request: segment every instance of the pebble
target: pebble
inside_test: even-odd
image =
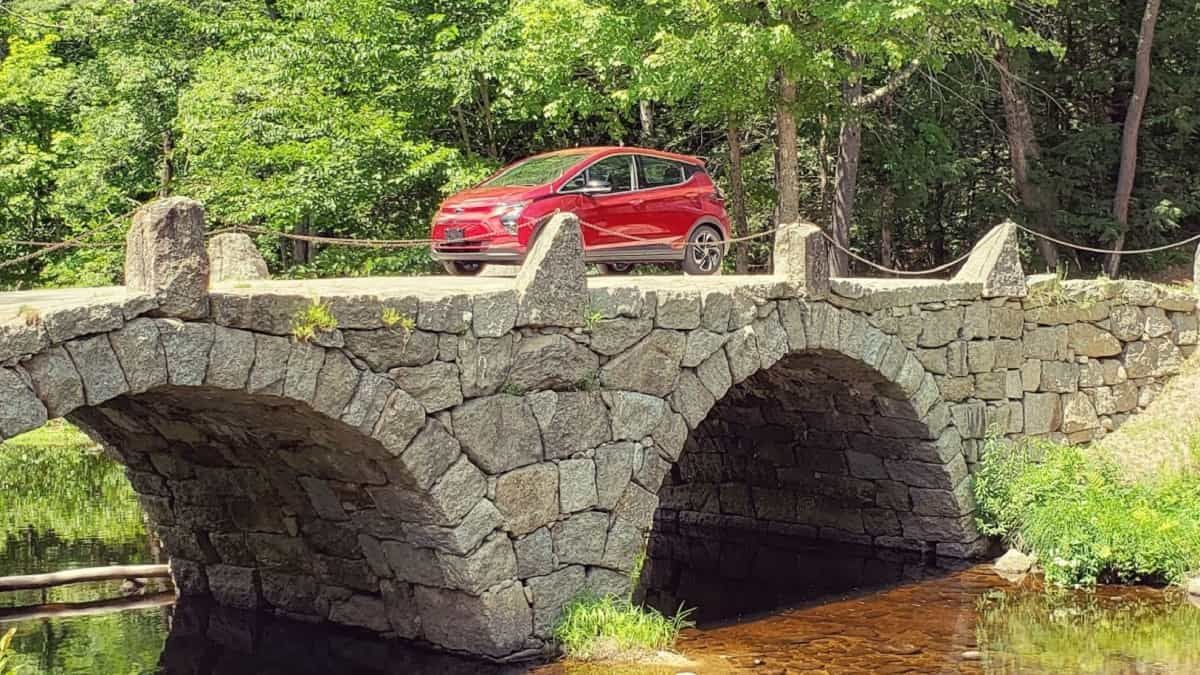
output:
[[[980,660],[982,656],[981,652],[976,650],[968,650],[961,653],[961,658],[965,660],[972,660],[970,661]]]

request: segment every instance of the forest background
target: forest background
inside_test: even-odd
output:
[[[210,229],[243,225],[283,232],[364,238],[422,238],[440,201],[513,160],[544,150],[583,145],[640,145],[703,156],[722,187],[737,233],[760,232],[801,218],[816,222],[860,256],[904,270],[934,267],[964,253],[988,229],[1007,218],[1060,238],[1101,248],[1145,248],[1200,233],[1200,7],[1192,0],[926,0],[0,0],[0,262],[0,289],[119,283],[123,234],[130,210],[159,195],[182,194],[205,203]],[[426,247],[379,249],[313,245],[266,235],[256,238],[275,275],[298,277],[434,272]],[[1188,248],[1123,259],[1071,251],[1026,238],[1030,270],[1170,277],[1192,258]],[[729,269],[762,273],[771,264],[768,238],[737,247]],[[81,235],[92,243],[13,263],[49,243]],[[837,274],[863,274],[863,266],[834,253]]]

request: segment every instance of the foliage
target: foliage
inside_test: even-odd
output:
[[[863,149],[851,245],[877,260],[888,238],[890,263],[909,268],[940,264],[968,249],[986,229],[1008,216],[1018,220],[993,54],[997,42],[1009,46],[1027,92],[1042,155],[1033,177],[1057,193],[1059,235],[1086,244],[1104,244],[1116,229],[1108,208],[1115,181],[1121,117],[1129,95],[1140,5],[1062,0],[809,1],[683,0],[668,3],[619,0],[338,0],[63,2],[9,0],[0,16],[0,260],[35,250],[11,240],[57,240],[97,229],[91,240],[108,246],[68,249],[0,271],[0,287],[102,285],[120,281],[125,212],[163,192],[204,200],[211,226],[252,225],[276,231],[367,238],[423,238],[433,211],[446,195],[478,182],[502,164],[538,151],[573,145],[640,144],[704,156],[723,190],[729,191],[727,125],[742,130],[748,220],[752,230],[767,229],[774,218],[776,183],[774,120],[779,72],[796,79],[800,193],[808,219],[826,220],[839,123],[861,116]],[[1143,125],[1128,247],[1156,245],[1200,230],[1200,155],[1188,151],[1200,122],[1196,99],[1199,14],[1183,0],[1165,0],[1153,54],[1153,83]],[[296,278],[436,272],[427,248],[372,249],[294,244],[263,235],[258,243],[274,272]],[[914,59],[923,65],[910,81],[866,112],[845,102],[843,85],[860,79],[868,91],[883,84]],[[1177,250],[1130,261],[1144,271],[1188,259]],[[756,272],[769,265],[769,239],[750,245]],[[1070,265],[1092,267],[1096,257],[1081,253]]]
[[[992,591],[982,596],[977,603],[976,639],[981,648],[986,672],[1025,672],[1088,673],[1111,672],[1114,663],[1155,664],[1154,669],[1163,672],[1197,672],[1200,668],[1200,653],[1195,636],[1200,634],[1200,612],[1174,596],[1164,600],[1152,591],[1125,592],[1118,596],[1099,593],[1086,593],[1054,590],[1046,593]]]
[[[291,323],[292,335],[298,342],[308,342],[314,339],[318,334],[330,332],[336,329],[338,324],[330,309],[328,304],[322,302],[315,297],[312,302],[297,312],[293,317]]]
[[[673,648],[680,631],[693,625],[688,618],[692,611],[682,609],[669,619],[654,609],[635,605],[628,600],[610,595],[600,596],[586,595],[575,599],[564,608],[562,617],[554,632],[554,636],[568,657],[581,660],[595,660],[625,658],[638,654]]]
[[[16,628],[10,628],[4,635],[0,636],[0,675],[16,675],[17,669],[10,665],[11,657],[10,651],[13,638],[16,632]]]
[[[1037,553],[1048,583],[1060,585],[1087,586],[1103,581],[1132,582],[1182,582],[1190,572],[1200,569],[1200,476],[1181,475],[1141,484],[1124,484],[1116,466],[1108,459],[1076,447],[1033,441],[1013,445],[989,440],[974,481],[981,533],[1002,537],[1014,545]]]

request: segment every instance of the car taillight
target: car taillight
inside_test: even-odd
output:
[[[516,234],[518,227],[518,220],[525,207],[529,205],[529,200],[510,204],[500,204],[493,209],[490,215],[499,217],[499,221],[506,231],[512,234]]]

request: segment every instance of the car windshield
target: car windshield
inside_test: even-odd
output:
[[[483,185],[495,187],[528,186],[542,185],[551,182],[561,176],[566,170],[586,157],[589,153],[564,153],[531,158],[507,169]]]

